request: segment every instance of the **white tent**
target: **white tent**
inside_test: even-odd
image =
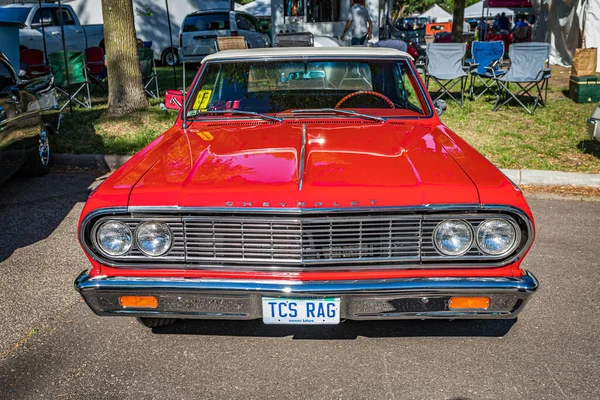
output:
[[[508,18],[513,17],[515,13],[512,9],[506,8],[490,8],[484,7],[485,0],[483,0],[470,6],[465,8],[464,19],[480,18],[483,14],[484,17],[494,17],[498,14],[505,13]]]
[[[419,16],[422,17],[428,17],[431,21],[440,22],[451,22],[453,18],[452,15],[436,4],[428,10]]]
[[[600,47],[600,8],[600,0],[573,0],[569,1],[547,0],[532,0],[533,6],[538,21],[535,31],[534,40],[551,43],[552,47],[549,63],[566,66],[570,66],[576,48],[581,47],[589,48]],[[600,51],[598,53],[597,72],[600,72]]]
[[[236,6],[236,10],[244,11],[256,17],[271,17],[271,0],[255,0],[250,3],[239,7]]]

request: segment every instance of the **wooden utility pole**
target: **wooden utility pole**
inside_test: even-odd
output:
[[[463,28],[464,22],[464,13],[466,2],[466,0],[454,0],[453,16],[452,33],[452,41],[456,43],[460,43],[464,42]]]
[[[104,25],[104,35],[108,74],[108,89],[109,93],[108,104],[108,116],[120,116],[149,106],[146,98],[139,64],[134,21],[134,16],[132,0],[102,0],[102,6]]]

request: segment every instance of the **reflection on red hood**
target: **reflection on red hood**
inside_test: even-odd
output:
[[[196,123],[185,131],[176,131],[177,138],[161,150],[160,156],[135,185],[130,196],[129,206],[154,206],[326,207],[422,205],[436,203],[479,203],[477,188],[440,142],[439,137],[444,135],[439,126],[421,121],[410,122],[384,123],[341,118],[343,119],[287,121],[281,124],[248,122]],[[304,160],[302,152],[303,122],[306,126]]]

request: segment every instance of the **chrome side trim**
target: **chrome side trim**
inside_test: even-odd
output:
[[[306,136],[306,124],[302,124],[302,131],[301,152],[300,158],[299,173],[299,177],[298,190],[302,190],[303,184],[304,168],[305,162],[305,158]]]
[[[173,316],[179,318],[253,319],[262,317],[261,296],[287,298],[311,296],[340,296],[342,303],[341,318],[350,319],[465,318],[514,318],[522,309],[529,298],[538,288],[538,280],[529,272],[518,278],[505,277],[483,278],[417,278],[361,281],[262,281],[113,277],[91,277],[85,271],[75,280],[75,289],[80,292],[92,310],[99,315],[160,316]],[[450,310],[447,306],[447,297],[455,295],[485,295],[491,298],[490,308],[483,310]],[[157,295],[160,307],[156,310],[124,309],[118,305],[118,295]],[[399,302],[421,300],[426,304],[429,299],[435,299],[438,309],[407,310],[394,305]]]

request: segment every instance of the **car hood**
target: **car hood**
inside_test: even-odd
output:
[[[478,203],[478,192],[473,183],[437,138],[441,133],[438,125],[419,122],[414,123],[392,122],[383,123],[348,119],[288,121],[280,124],[250,122],[196,123],[186,130],[177,131],[179,137],[162,150],[159,157],[134,186],[130,195],[129,206],[230,207],[261,207],[278,208],[301,207],[325,207],[400,206],[442,203]]]

